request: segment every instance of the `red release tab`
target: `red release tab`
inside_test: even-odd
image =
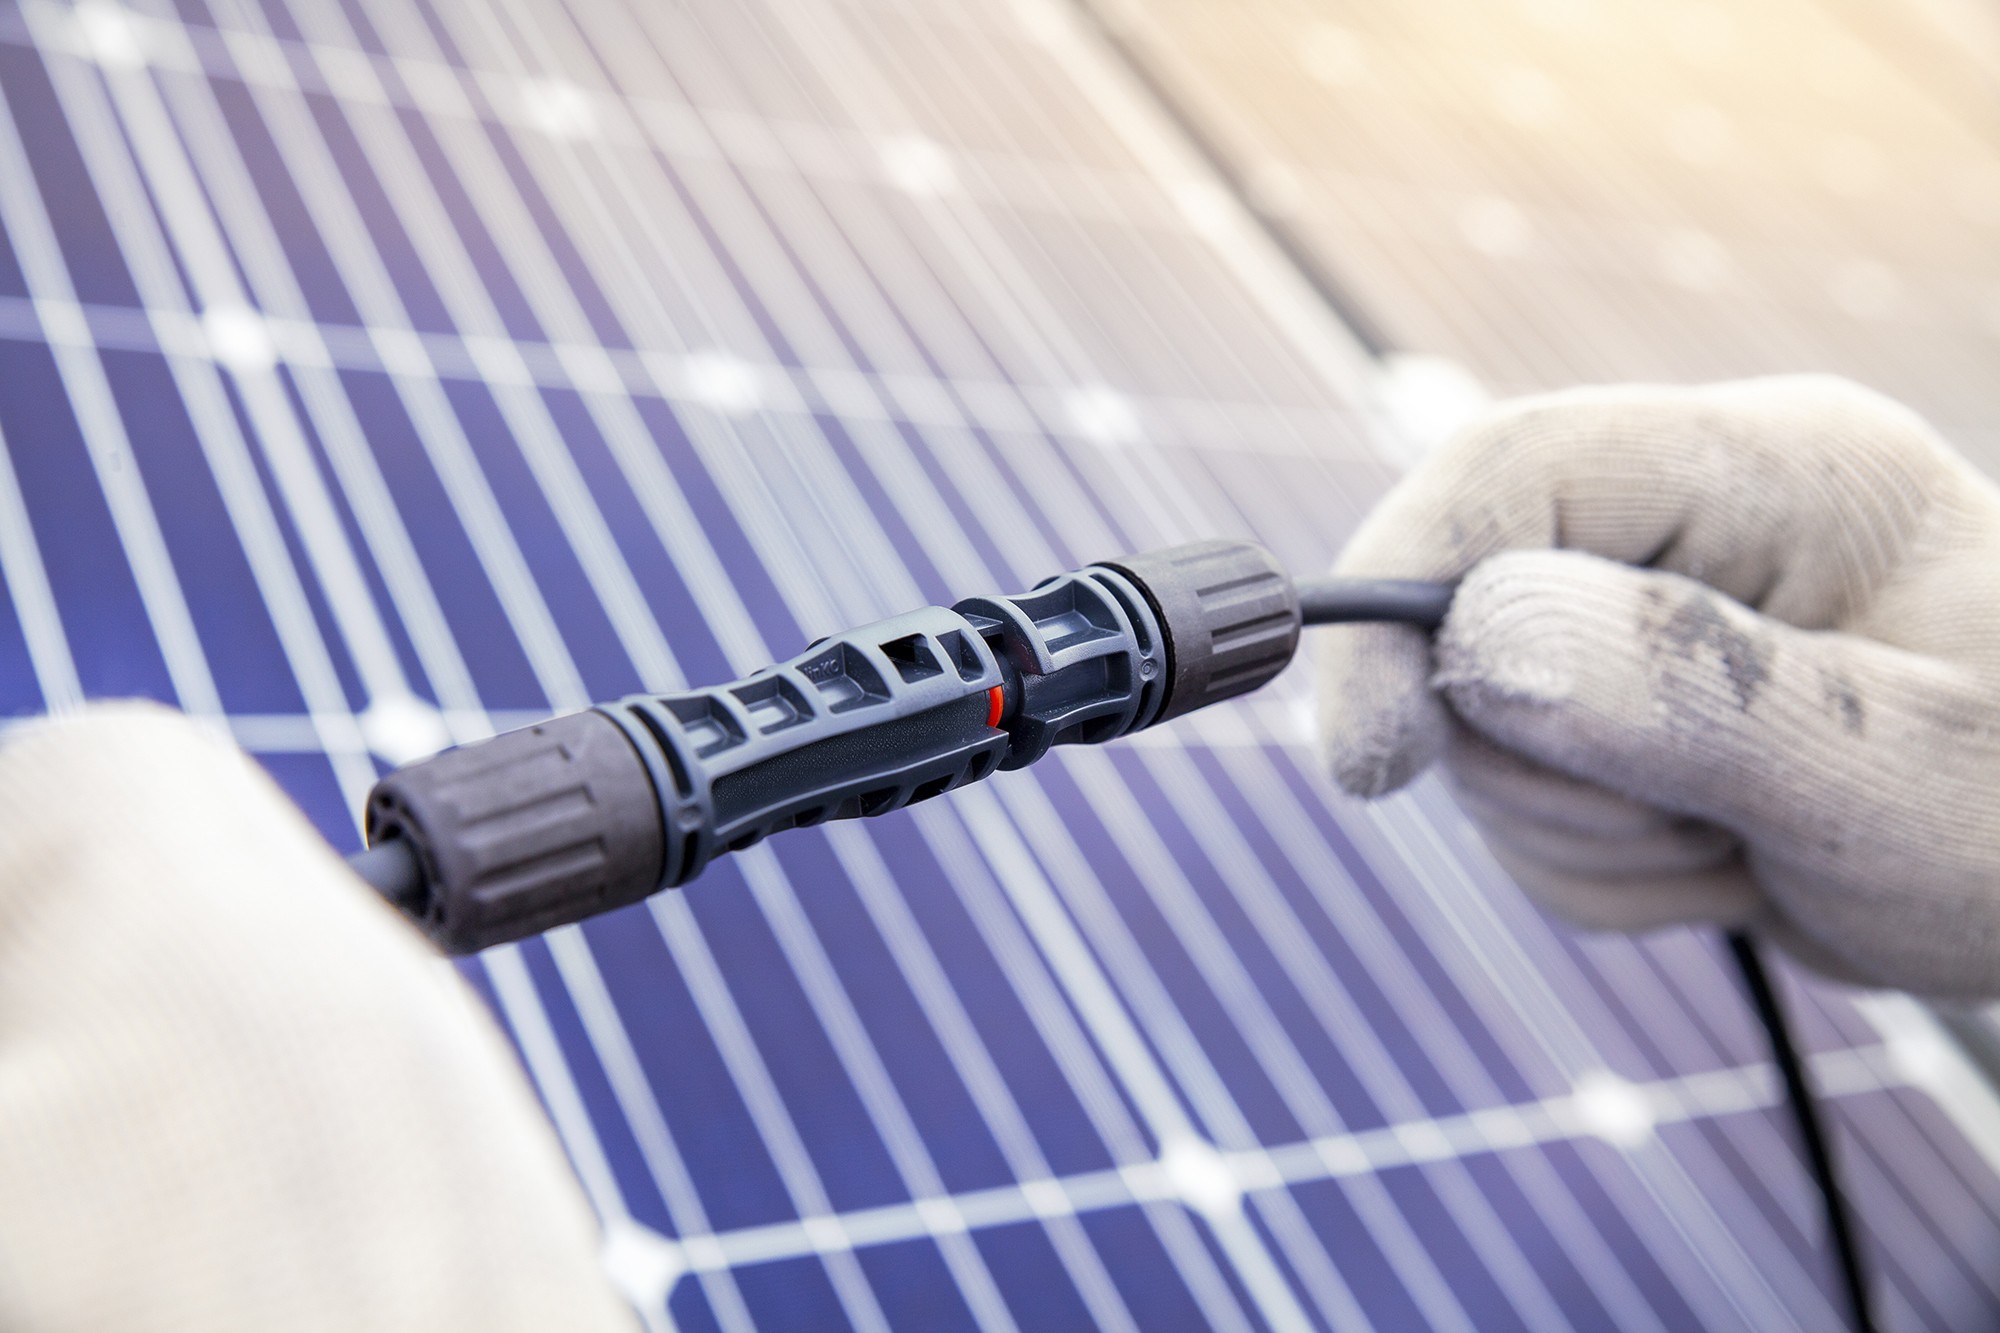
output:
[[[988,690],[988,697],[989,705],[987,723],[987,727],[997,727],[1002,714],[1004,699],[1002,686],[997,685]]]

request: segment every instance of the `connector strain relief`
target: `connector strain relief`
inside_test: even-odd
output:
[[[1129,578],[1143,591],[1159,618],[1167,640],[1169,691],[1157,721],[1163,721],[1259,688],[1284,670],[1296,652],[1301,628],[1299,601],[1291,579],[1264,547],[1251,542],[1212,540],[1153,551],[1101,563]]]
[[[410,764],[384,777],[370,793],[366,819],[371,848],[397,839],[409,843],[422,870],[423,892],[400,904],[449,953],[467,953],[574,921],[644,898],[659,887],[664,853],[659,802],[645,765],[618,724],[592,710],[563,716]]]

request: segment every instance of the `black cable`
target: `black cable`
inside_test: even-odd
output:
[[[1378,360],[1393,349],[1382,328],[1333,275],[1321,254],[1262,202],[1219,139],[1141,53],[1136,42],[1090,0],[1077,0],[1077,5],[1181,133],[1350,331]],[[1729,932],[1727,941],[1774,1052],[1813,1177],[1821,1194],[1856,1333],[1877,1333],[1847,1201],[1835,1174],[1826,1137],[1783,1011],[1753,942],[1739,932]],[[1456,585],[1410,581],[1321,579],[1296,581],[1303,623],[1307,625],[1391,620],[1435,631],[1448,610]]]
[[[1785,1013],[1756,945],[1743,931],[1728,931],[1725,937],[1753,1005],[1769,1039],[1805,1153],[1808,1166],[1823,1198],[1828,1226],[1856,1333],[1877,1333],[1869,1289],[1850,1212],[1834,1168],[1828,1138],[1811,1091]]]
[[[1749,997],[1772,1048],[1810,1172],[1822,1198],[1839,1273],[1847,1297],[1855,1333],[1877,1333],[1853,1220],[1833,1163],[1829,1142],[1784,1010],[1755,943],[1742,932],[1729,932],[1726,938]],[[1393,621],[1433,630],[1444,621],[1456,585],[1415,581],[1328,578],[1295,582],[1305,625],[1372,621]]]
[[[1455,591],[1455,584],[1408,580],[1341,578],[1295,580],[1303,625],[1316,625],[1389,620],[1434,631],[1442,623]]]

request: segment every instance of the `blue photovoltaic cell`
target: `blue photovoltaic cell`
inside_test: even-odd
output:
[[[1085,26],[1063,5],[555,2],[29,0],[0,12],[0,522],[18,499],[33,542],[0,543],[0,706],[19,716],[88,696],[143,693],[224,718],[339,846],[352,847],[360,795],[387,763],[619,693],[738,676],[833,628],[986,589],[1013,590],[1098,556],[1208,535],[1256,535],[1298,571],[1321,567],[1390,475],[1361,399],[1374,372]],[[1308,682],[1296,671],[1257,698],[868,823],[808,830],[728,858],[687,890],[469,962],[465,971],[512,1033],[607,1229],[611,1271],[653,1328],[1830,1328],[1840,1321],[1818,1215],[1755,1030],[1715,949],[1691,933],[1640,943],[1561,936],[1507,885],[1434,785],[1368,809],[1337,800],[1313,770]],[[2000,1310],[2000,1188],[1947,1106],[1907,1082],[1921,1018],[1796,985],[1892,1328],[1978,1328]]]

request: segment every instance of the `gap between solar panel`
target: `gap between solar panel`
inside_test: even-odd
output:
[[[782,830],[887,813],[1041,758],[1056,744],[1107,742],[1263,686],[1291,663],[1304,625],[1392,621],[1435,631],[1451,606],[1452,585],[1398,580],[1293,580],[1260,545],[1211,540],[1107,561],[1050,578],[1025,594],[974,597],[892,618],[814,642],[803,655],[727,684],[666,695],[638,695],[421,759],[389,773],[371,792],[365,817],[370,845],[349,862],[449,952],[471,952],[615,909],[694,879],[716,858]],[[1856,1329],[1875,1328],[1851,1220],[1784,1012],[1751,940],[1733,933],[1728,942],[1787,1088],[1808,1165],[1820,1190]]]

